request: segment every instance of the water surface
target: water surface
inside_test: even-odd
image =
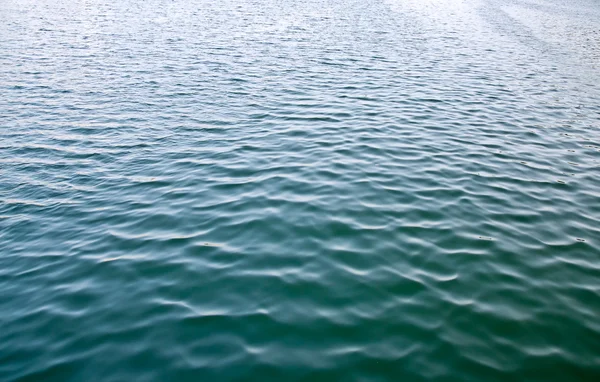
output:
[[[6,0],[0,6],[0,381],[600,381],[600,2],[589,0],[304,0],[140,1]]]

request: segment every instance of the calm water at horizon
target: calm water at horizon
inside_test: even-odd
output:
[[[198,0],[3,0],[0,4],[0,381],[600,381],[600,2],[591,0]]]

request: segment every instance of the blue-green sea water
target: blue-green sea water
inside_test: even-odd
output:
[[[600,1],[589,0],[1,0],[0,5],[0,381],[600,381]]]

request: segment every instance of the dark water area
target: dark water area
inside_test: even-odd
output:
[[[589,0],[221,0],[123,0],[3,0],[0,4],[0,381],[600,381],[600,2]]]

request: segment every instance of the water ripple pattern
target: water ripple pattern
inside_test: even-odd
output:
[[[147,0],[5,0],[0,5],[0,381],[600,381],[600,39],[600,3],[590,0],[504,0]]]

